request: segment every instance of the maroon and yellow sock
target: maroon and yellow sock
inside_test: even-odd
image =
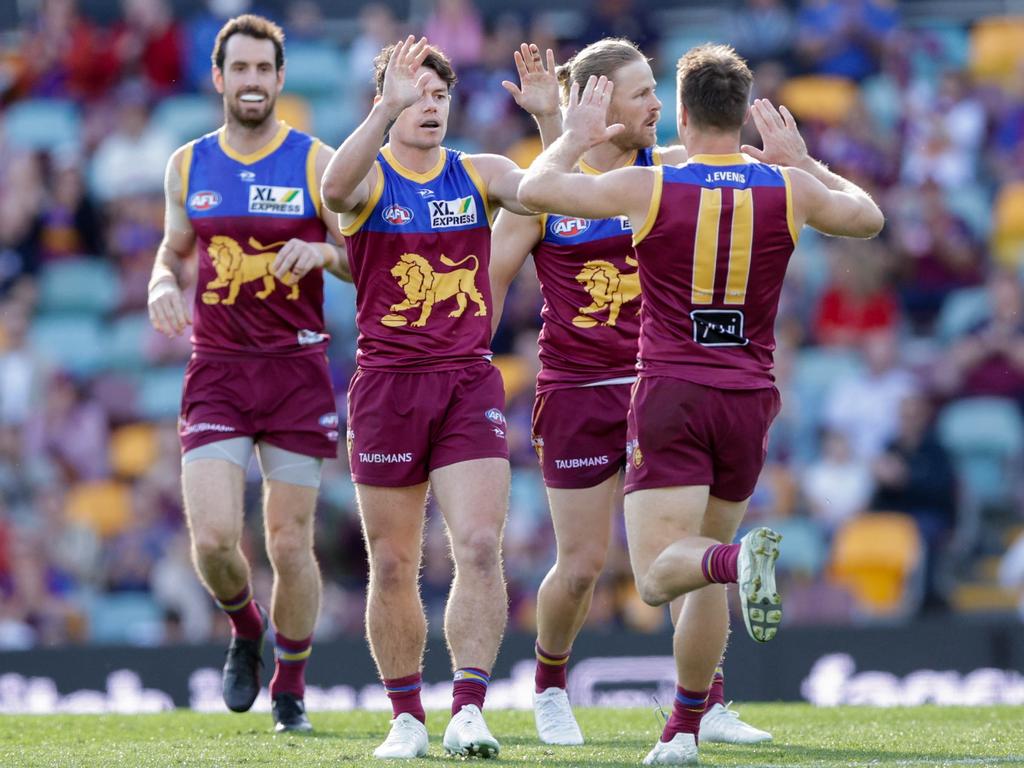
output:
[[[489,673],[479,668],[466,667],[458,669],[454,673],[453,692],[452,715],[457,714],[463,706],[473,704],[482,710],[490,677]]]
[[[252,594],[251,585],[247,584],[241,593],[225,601],[217,600],[218,605],[227,615],[231,623],[233,636],[248,640],[258,640],[265,629],[262,618]]]
[[[552,687],[564,689],[567,687],[567,666],[571,650],[561,654],[553,654],[541,648],[538,641],[535,645],[536,664],[535,677],[535,692],[540,693]]]
[[[738,558],[741,544],[717,544],[708,548],[702,557],[701,566],[703,576],[710,583],[734,583],[738,581]]]
[[[405,677],[383,680],[387,695],[391,702],[394,719],[405,712],[425,724],[425,711],[421,701],[422,673],[417,673]]]
[[[677,733],[691,733],[697,741],[699,732],[700,721],[705,709],[708,697],[708,691],[693,692],[678,686],[672,713],[665,726],[660,740],[665,743],[670,742]]]
[[[272,698],[278,694],[289,693],[300,699],[304,698],[305,682],[304,678],[305,670],[311,652],[312,636],[306,638],[302,640],[293,640],[285,637],[278,631],[275,640],[275,672],[270,684],[270,693]]]
[[[706,709],[710,709],[716,704],[725,705],[724,692],[724,680],[723,661],[716,667],[714,673],[709,691]]]

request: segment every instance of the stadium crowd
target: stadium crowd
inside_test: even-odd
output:
[[[369,4],[347,24],[325,19],[312,0],[292,0],[277,17],[287,31],[287,85],[278,109],[289,122],[334,144],[351,129],[373,94],[369,63],[381,47],[413,29],[449,53],[460,77],[447,144],[465,150],[503,152],[524,165],[540,149],[533,125],[499,84],[515,77],[512,53],[524,39],[556,50],[559,60],[603,35],[626,35],[652,53],[663,106],[660,139],[674,141],[674,61],[689,45],[709,39],[732,43],[755,67],[755,94],[793,109],[813,155],[873,193],[888,217],[878,241],[830,241],[807,231],[795,252],[778,320],[777,378],[785,406],[771,433],[769,457],[747,521],[775,526],[787,537],[780,563],[789,622],[847,622],[910,617],[922,611],[1012,611],[1023,568],[998,566],[1022,528],[1018,469],[1024,456],[1024,299],[1019,258],[1024,251],[1024,19],[978,20],[971,26],[938,19],[901,19],[899,6],[885,0],[746,0],[689,21],[682,11],[654,19],[629,0],[602,0],[589,15],[504,12],[485,22],[472,0],[437,0],[423,18],[399,19],[387,4]],[[228,629],[192,572],[182,510],[176,416],[188,340],[169,341],[148,328],[146,284],[163,223],[162,172],[174,146],[220,123],[209,80],[209,50],[223,19],[247,9],[249,0],[211,0],[197,15],[178,17],[167,0],[124,0],[118,22],[106,26],[79,13],[74,0],[39,0],[36,11],[0,41],[0,648],[82,642],[199,642]],[[554,558],[554,542],[530,431],[540,306],[536,278],[524,273],[511,291],[493,348],[506,382],[513,481],[505,548],[513,630],[533,631],[536,589]],[[317,638],[362,632],[366,563],[345,452],[325,465],[316,546],[326,584]],[[635,591],[620,530],[588,626],[653,631],[668,626],[665,613],[643,605]],[[339,414],[354,367],[354,294],[350,286],[329,277],[326,306]],[[440,520],[433,514],[427,528],[423,590],[433,628],[438,628],[451,571]],[[246,543],[258,595],[267,593],[270,575],[261,540]],[[253,467],[248,488],[252,510],[258,509],[259,476]]]

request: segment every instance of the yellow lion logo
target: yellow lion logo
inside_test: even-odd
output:
[[[390,307],[391,313],[401,312],[420,307],[419,317],[411,323],[411,327],[423,327],[430,316],[435,304],[454,297],[459,305],[447,315],[453,318],[460,317],[467,308],[469,298],[479,307],[473,316],[487,316],[487,309],[483,296],[475,285],[479,262],[475,255],[470,255],[458,262],[452,261],[442,254],[439,259],[445,266],[458,267],[470,260],[474,261],[472,268],[453,269],[448,272],[438,272],[424,257],[414,253],[404,253],[390,271],[391,275],[396,278],[406,297],[404,301]],[[407,318],[397,314],[387,314],[381,319],[381,323],[390,327],[406,326]]]
[[[279,248],[284,245],[285,241],[263,245],[250,236],[248,246],[262,252],[253,254],[244,252],[238,242],[230,237],[217,235],[211,238],[208,252],[218,277],[206,284],[206,291],[202,295],[203,303],[210,304],[234,305],[242,284],[263,280],[263,288],[254,295],[264,301],[274,290],[277,284],[271,268],[278,251],[270,251],[266,249]],[[299,284],[294,282],[286,299],[295,300],[299,298]],[[228,296],[222,300],[215,289],[229,287]]]
[[[611,262],[604,260],[592,260],[585,263],[576,280],[583,284],[592,301],[590,305],[579,309],[579,315],[572,320],[577,327],[589,328],[599,324],[591,315],[608,309],[608,319],[600,325],[615,326],[622,306],[640,296],[641,292],[638,272],[623,273]],[[629,266],[638,267],[638,261],[628,256],[625,261]]]

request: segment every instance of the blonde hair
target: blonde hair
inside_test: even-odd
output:
[[[634,61],[646,61],[646,58],[635,43],[625,38],[604,38],[583,48],[555,71],[562,89],[563,100],[567,101],[572,82],[576,82],[581,90],[591,76],[605,76],[611,79],[614,72],[621,67]]]

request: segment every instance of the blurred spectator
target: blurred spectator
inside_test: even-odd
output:
[[[92,187],[98,199],[105,203],[141,195],[150,195],[162,198],[164,172],[168,159],[175,148],[173,140],[150,120],[150,104],[146,90],[140,83],[130,83],[122,87],[117,94],[117,128],[101,142],[95,153],[92,166]]]
[[[874,490],[874,482],[868,464],[854,455],[846,436],[839,432],[831,431],[826,433],[822,441],[821,458],[811,464],[803,475],[802,492],[807,502],[812,519],[818,522],[831,536],[845,522],[865,510]]]
[[[831,346],[857,346],[872,332],[895,329],[899,319],[899,307],[897,298],[884,282],[884,251],[877,241],[849,241],[837,240],[831,245],[834,256],[831,282],[820,299],[814,322],[814,332],[819,343]]]
[[[25,452],[27,460],[50,462],[67,482],[101,479],[109,475],[108,452],[109,427],[106,414],[96,402],[88,398],[86,388],[63,372],[52,376],[46,389],[41,407],[30,415],[25,424]]]
[[[100,97],[114,84],[117,74],[118,64],[106,34],[79,14],[76,0],[40,0],[38,15],[24,36],[21,59],[24,67],[16,89],[31,96],[88,99]]]
[[[211,55],[218,32],[228,19],[251,11],[269,15],[252,8],[252,0],[205,0],[205,7],[194,15],[186,24],[184,34],[184,66],[188,85],[193,89],[209,92],[213,91],[211,76]]]
[[[900,404],[918,389],[913,377],[899,362],[900,339],[894,331],[879,331],[867,335],[863,341],[862,351],[866,367],[862,372],[843,378],[827,397],[824,414],[824,423],[832,430],[843,435],[854,455],[861,460],[873,460],[897,433]]]
[[[748,62],[751,67],[755,68],[765,61],[780,61],[786,59],[792,47],[795,30],[793,14],[782,0],[746,0],[745,6],[731,13],[728,22],[728,38],[734,47]]]
[[[649,56],[655,56],[660,37],[651,20],[651,14],[633,0],[599,0],[591,6],[586,25],[579,37],[580,47],[606,37],[621,37],[633,41]],[[669,52],[673,62],[680,56],[681,52]]]
[[[26,335],[29,327],[29,310],[20,303],[10,299],[0,304],[0,425],[10,425],[21,426],[37,405],[44,375],[44,365],[37,351],[29,343]]]
[[[973,328],[967,335],[956,342],[945,358],[945,364],[938,369],[939,382],[945,393],[955,397],[984,396],[997,396],[1013,398],[1024,407],[1024,303],[1020,281],[1012,272],[998,272],[990,280],[988,286],[992,316]]]
[[[375,94],[375,86],[372,74],[374,70],[373,60],[383,48],[399,40],[401,34],[401,27],[390,6],[383,3],[373,2],[362,6],[359,13],[359,33],[351,45],[349,52],[350,67],[352,72],[361,74],[354,78],[351,86],[357,90],[356,104],[367,105]]]
[[[434,8],[423,24],[423,33],[432,44],[438,47],[446,53],[457,73],[461,74],[463,70],[480,62],[483,55],[485,37],[483,23],[479,12],[472,0],[435,0]],[[511,51],[506,55],[511,56]]]
[[[929,182],[916,190],[898,186],[890,195],[890,239],[900,259],[900,293],[903,306],[919,327],[927,329],[948,295],[956,289],[980,284],[984,279],[986,265],[983,247],[963,218],[949,208],[943,191],[935,184]]]
[[[34,237],[36,231],[34,226],[45,197],[44,179],[40,160],[37,155],[28,153],[17,153],[0,164],[0,296],[7,292],[24,275],[34,275],[38,270],[39,256]]]
[[[80,158],[73,153],[56,153],[50,157],[49,168],[48,193],[34,223],[31,238],[39,261],[43,263],[71,257],[100,254],[102,250],[102,223],[99,215],[86,188]]]
[[[937,561],[956,525],[956,486],[952,463],[948,454],[936,437],[932,423],[932,405],[924,395],[911,395],[902,402],[899,412],[899,432],[882,455],[875,460],[873,467],[877,488],[871,507],[878,511],[895,511],[911,515],[917,523],[927,549],[925,604],[934,605],[941,601],[935,577]]]
[[[796,47],[805,65],[817,73],[848,77],[859,81],[877,70],[880,57],[887,38],[897,25],[898,15],[894,3],[889,0],[805,0],[797,16],[798,29]]]
[[[155,93],[167,93],[184,88],[184,44],[182,31],[173,16],[172,9],[166,0],[122,0],[122,20],[114,27],[112,45],[121,66],[121,78],[141,78]]]

